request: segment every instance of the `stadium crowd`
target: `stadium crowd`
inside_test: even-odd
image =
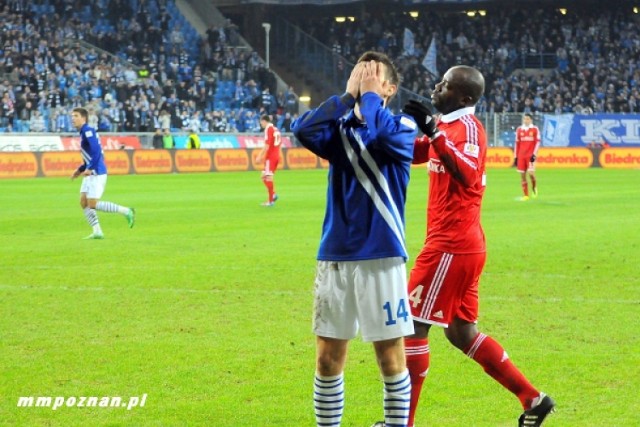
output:
[[[482,71],[487,81],[486,95],[477,107],[479,112],[579,112],[640,112],[640,95],[637,90],[640,80],[640,32],[630,6],[613,4],[606,7],[582,5],[563,14],[558,10],[543,9],[539,6],[523,4],[522,7],[495,8],[484,15],[444,14],[432,11],[415,19],[402,12],[382,13],[362,19],[339,23],[330,18],[305,22],[304,27],[315,37],[353,63],[360,53],[369,49],[381,50],[394,58],[404,78],[403,85],[411,91],[428,96],[438,77],[428,72],[422,63],[433,36],[437,52],[437,67],[440,75],[451,66],[458,64],[474,65]],[[553,66],[538,73],[514,73],[524,55],[552,57]],[[411,30],[415,40],[414,53],[404,52],[404,28]]]
[[[203,41],[182,28],[183,19],[171,1],[92,0],[77,8],[77,2],[66,0],[29,2],[22,0],[0,0],[0,18],[3,30],[0,36],[0,91],[2,98],[0,112],[0,131],[73,132],[69,112],[76,106],[86,106],[90,112],[89,123],[101,131],[150,132],[168,125],[173,131],[194,129],[198,132],[260,132],[259,117],[265,113],[277,115],[279,126],[286,128],[297,112],[297,97],[291,88],[275,95],[275,77],[253,51],[237,46],[237,29],[229,21],[225,27],[211,27]],[[147,75],[141,78],[138,71],[141,67]]]
[[[71,0],[0,0],[0,61],[0,131],[72,132],[69,113],[75,106],[87,106],[90,112],[90,124],[102,131],[149,132],[168,125],[173,130],[187,129],[202,132],[260,132],[259,117],[265,113],[275,115],[278,128],[287,131],[298,110],[298,101],[293,88],[276,94],[275,78],[255,52],[239,45],[238,28],[230,22],[207,30],[206,37],[199,38],[169,0],[90,0],[82,3]],[[394,58],[403,76],[403,87],[427,97],[439,77],[430,73],[421,65],[431,38],[435,37],[439,73],[457,63],[471,64],[481,69],[487,80],[486,95],[477,106],[478,112],[640,112],[639,80],[640,34],[630,11],[614,6],[607,8],[568,10],[566,14],[511,8],[490,11],[486,16],[431,13],[414,18],[400,12],[338,23],[333,18],[298,22],[312,35],[352,62],[366,49],[381,50]],[[513,73],[522,54],[552,56],[553,67],[534,73]],[[404,28],[410,29],[415,38],[414,51],[408,54],[403,47]],[[138,70],[141,66],[148,75],[141,79]]]

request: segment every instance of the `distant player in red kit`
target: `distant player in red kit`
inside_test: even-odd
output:
[[[262,180],[268,191],[268,200],[260,205],[267,207],[273,206],[278,197],[274,189],[274,175],[280,159],[281,139],[281,135],[276,126],[272,123],[269,115],[263,115],[260,119],[260,124],[264,131],[264,146],[262,150],[258,155],[256,159],[257,163],[264,162],[264,168],[262,172]]]
[[[487,136],[482,124],[475,115],[475,105],[484,92],[484,78],[477,69],[466,66],[455,66],[447,71],[435,88],[431,97],[433,106],[443,114],[436,120],[429,107],[416,101],[410,101],[404,108],[404,112],[413,116],[425,136],[416,139],[413,163],[428,163],[429,177],[429,196],[427,212],[427,238],[411,272],[408,287],[410,306],[414,321],[415,335],[405,338],[407,363],[412,383],[411,405],[408,425],[413,426],[420,392],[429,367],[429,353],[428,334],[432,325],[443,327],[447,340],[480,365],[494,379],[518,397],[524,410],[519,419],[519,427],[539,426],[556,405],[552,399],[532,386],[511,361],[499,343],[479,331],[477,325],[478,313],[479,281],[486,259],[485,237],[480,221],[482,200],[486,185],[485,164],[487,148]]]
[[[521,183],[523,195],[519,200],[524,201],[529,200],[529,190],[526,176],[529,175],[531,183],[532,196],[535,198],[538,194],[536,177],[535,176],[535,163],[540,143],[540,132],[537,126],[533,125],[533,119],[531,114],[525,113],[522,119],[522,125],[517,128],[514,149],[514,164],[521,176]]]

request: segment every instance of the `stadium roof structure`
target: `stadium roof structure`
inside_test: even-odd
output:
[[[563,4],[570,5],[574,5],[593,3],[597,3],[599,0],[365,0],[262,0],[212,0],[212,3],[218,6],[229,6],[245,4],[266,4],[282,6],[299,6],[303,5],[322,6],[354,4],[395,4],[408,7],[413,6],[425,6],[430,5],[453,6],[475,5],[486,4],[502,4],[511,5],[515,3],[530,3],[556,5]]]
[[[364,0],[241,0],[241,3],[246,4],[262,4],[287,5],[327,5],[336,4],[359,3]],[[395,2],[407,5],[434,4],[459,4],[482,3],[489,2],[493,0],[399,0]]]

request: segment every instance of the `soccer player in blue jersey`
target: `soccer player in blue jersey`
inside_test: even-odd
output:
[[[318,426],[337,426],[341,425],[344,403],[344,372],[348,343],[360,329],[363,341],[372,342],[384,383],[384,418],[387,426],[407,426],[411,385],[405,362],[403,337],[414,332],[408,302],[405,264],[407,257],[404,232],[404,209],[417,125],[409,116],[392,114],[386,106],[397,91],[399,77],[396,68],[386,55],[376,52],[365,52],[352,71],[343,95],[330,97],[317,108],[306,112],[292,124],[291,129],[302,145],[330,163],[328,181],[327,202],[319,250],[315,282],[313,331],[316,336],[316,369],[314,385],[315,418]]]
[[[100,201],[106,185],[107,177],[107,170],[101,144],[95,129],[88,125],[88,111],[84,108],[74,108],[71,117],[73,126],[79,130],[81,139],[81,151],[83,162],[71,176],[72,180],[80,176],[83,176],[80,192],[80,203],[87,221],[94,231],[84,239],[103,239],[104,235],[100,226],[96,210],[112,213],[118,213],[126,217],[130,229],[135,225],[135,212],[133,208],[121,206],[112,202]]]

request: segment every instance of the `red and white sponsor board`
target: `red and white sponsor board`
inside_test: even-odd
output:
[[[640,168],[640,148],[616,148],[614,149],[609,148],[602,150],[599,156],[600,165],[604,168],[623,169],[636,169]]]
[[[35,153],[29,152],[10,153],[0,153],[0,178],[31,178],[37,176],[38,172],[38,161]]]
[[[588,168],[593,166],[594,159],[593,154],[588,148],[572,147],[557,147],[551,148],[541,147],[538,152],[536,162],[536,168]]]

